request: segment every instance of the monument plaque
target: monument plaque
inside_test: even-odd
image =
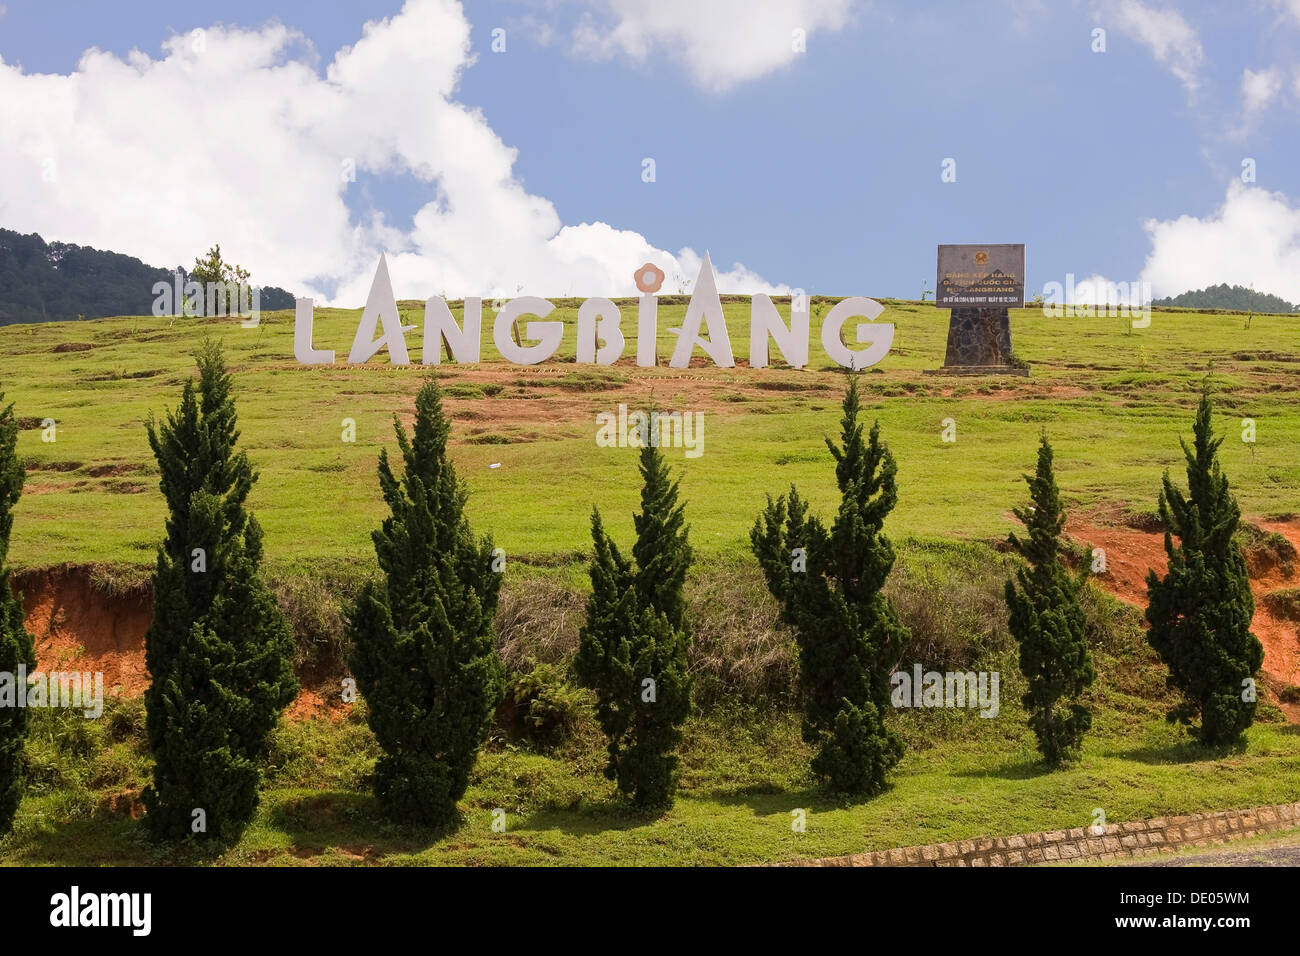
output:
[[[938,250],[938,269],[935,305],[939,307],[958,308],[970,306],[995,306],[1005,308],[1024,308],[1025,246],[1021,244],[997,244],[993,245],[939,245]]]
[[[1006,374],[1029,375],[1022,363],[1013,362],[1008,308],[1023,308],[1025,284],[1025,246],[1021,244],[939,245],[935,306],[951,310],[944,366],[934,372],[945,374]]]

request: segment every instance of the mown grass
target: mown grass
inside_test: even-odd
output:
[[[602,744],[590,727],[562,753],[545,756],[496,742],[481,756],[463,806],[465,823],[452,835],[437,836],[388,823],[364,785],[377,749],[360,719],[287,723],[278,731],[261,807],[239,843],[227,848],[156,844],[145,836],[143,824],[112,808],[113,794],[147,781],[147,757],[139,739],[75,744],[79,731],[55,731],[55,742],[37,738],[38,783],[20,810],[14,832],[0,844],[0,861],[21,865],[168,864],[563,864],[567,865],[744,864],[838,855],[905,845],[1088,825],[1099,806],[1111,821],[1289,801],[1300,791],[1300,736],[1292,725],[1255,725],[1240,752],[1206,752],[1150,714],[1120,734],[1112,723],[1090,738],[1081,762],[1051,774],[1042,767],[1022,723],[986,721],[972,713],[949,716],[951,737],[940,746],[910,749],[887,792],[869,802],[845,803],[823,794],[807,776],[808,749],[800,742],[796,716],[737,707],[691,718],[683,755],[682,791],[672,812],[654,819],[630,813],[601,774]],[[896,717],[907,736],[928,732],[921,714]],[[792,810],[807,811],[807,832],[792,832]],[[506,832],[492,831],[493,810],[505,810]]]
[[[1300,493],[1300,388],[1300,323],[1290,317],[1256,317],[1248,329],[1240,316],[1157,312],[1149,329],[1130,330],[1123,319],[1100,317],[1051,318],[1027,309],[1012,316],[1016,351],[1033,365],[1031,379],[958,379],[921,375],[942,363],[947,313],[929,306],[893,304],[881,319],[897,325],[894,352],[864,378],[866,405],[899,460],[900,500],[890,526],[895,535],[972,539],[1001,537],[1009,526],[1008,509],[1025,497],[1021,474],[1032,467],[1039,430],[1050,433],[1067,507],[1087,508],[1108,502],[1151,509],[1164,468],[1181,466],[1178,436],[1189,434],[1195,398],[1212,367],[1223,463],[1247,515],[1293,510]],[[369,532],[383,516],[374,473],[378,449],[393,446],[392,415],[408,417],[425,370],[383,365],[301,368],[292,357],[292,314],[271,313],[253,330],[228,320],[129,318],[0,328],[0,383],[25,425],[19,443],[30,469],[10,553],[20,568],[74,561],[148,570],[162,526],[162,506],[143,426],[148,416],[175,405],[198,338],[207,333],[223,340],[237,380],[242,441],[262,476],[250,500],[266,530],[270,567],[369,561]],[[471,490],[470,518],[513,557],[536,557],[587,549],[590,507],[625,515],[636,505],[635,450],[596,446],[595,414],[618,405],[704,411],[704,455],[695,459],[673,450],[698,549],[740,553],[764,495],[796,483],[819,510],[831,510],[836,490],[821,437],[836,434],[842,379],[820,349],[820,303],[815,309],[811,368],[802,371],[665,367],[684,306],[661,308],[659,368],[636,368],[633,312],[625,306],[626,358],[611,368],[573,366],[576,309],[556,308],[567,334],[557,360],[535,368],[509,365],[497,358],[486,310],[482,364],[440,366],[453,418],[454,457]],[[320,310],[315,343],[346,355],[359,313]],[[734,352],[743,361],[748,351],[748,305],[726,305]],[[940,442],[940,423],[947,417],[957,421],[957,443]],[[1239,441],[1245,416],[1258,423],[1255,444]],[[57,420],[56,442],[43,442],[40,423]],[[356,443],[341,441],[345,417],[356,421]],[[610,522],[621,543],[631,538],[630,522]],[[406,309],[406,322],[421,325],[422,308]],[[419,332],[410,334],[413,359],[419,357]],[[55,351],[71,343],[91,346],[80,351]]]

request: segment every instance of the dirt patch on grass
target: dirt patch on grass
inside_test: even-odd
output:
[[[89,343],[64,342],[66,343],[60,343],[52,347],[51,352],[58,354],[66,353],[87,351],[94,348],[94,344]]]
[[[990,380],[982,377],[972,376],[963,380],[960,376],[953,381],[940,387],[935,379],[925,384],[935,384],[937,397],[961,400],[984,401],[1003,401],[1009,399],[1053,399],[1064,400],[1096,398],[1102,394],[1100,390],[1071,385],[1051,384],[1021,377]]]
[[[141,482],[121,481],[112,481],[103,484],[102,489],[106,492],[113,494],[140,494],[151,490],[150,486]]]
[[[23,489],[24,496],[57,493],[70,491],[76,487],[77,483],[73,482],[58,482],[47,484],[26,484]]]
[[[130,474],[137,474],[140,470],[138,466],[130,464],[120,463],[116,464],[106,464],[94,466],[87,470],[87,474],[92,477],[117,477]]]
[[[167,370],[161,369],[146,369],[129,372],[118,370],[83,377],[83,381],[92,382],[98,382],[130,380],[149,378],[162,374]]]
[[[775,379],[766,381],[759,381],[755,383],[755,387],[761,390],[783,392],[824,391],[831,388],[829,383],[818,381],[805,381],[781,379]]]
[[[742,414],[765,414],[779,408],[805,407],[794,402],[824,403],[829,430],[838,419],[838,399],[847,383],[843,368],[810,367],[797,371],[775,366],[738,376],[732,369],[719,369],[703,356],[693,356],[690,368],[680,369],[661,364],[652,368],[636,366],[634,355],[627,355],[611,366],[583,367],[559,360],[536,366],[518,366],[503,362],[442,366],[438,373],[447,412],[455,422],[491,424],[493,431],[517,443],[514,431],[538,433],[542,438],[577,434],[585,421],[594,432],[596,413],[616,411],[620,402],[632,410],[696,411],[729,418]],[[1102,391],[1077,385],[1018,377],[989,381],[915,381],[915,371],[905,369],[875,370],[862,379],[865,400],[888,395],[940,396],[984,402],[1017,402],[1027,399],[1059,400],[1103,398]],[[320,373],[338,376],[344,383],[354,376],[390,374],[392,367],[374,364]],[[413,417],[413,392],[397,413],[408,428]],[[465,444],[467,432],[453,425],[452,443]],[[268,365],[268,369],[300,372],[300,365]],[[747,368],[747,363],[737,359],[736,369]]]

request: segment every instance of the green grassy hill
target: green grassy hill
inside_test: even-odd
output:
[[[1300,325],[1288,318],[1155,312],[1150,329],[1131,330],[1123,317],[1051,318],[1030,310],[1012,313],[1014,349],[1033,368],[1030,379],[932,377],[921,372],[942,365],[947,312],[919,304],[892,304],[881,320],[897,324],[894,351],[866,377],[869,406],[899,462],[900,502],[889,529],[895,536],[1000,539],[1008,528],[1008,509],[1023,496],[1022,472],[1032,467],[1039,429],[1046,428],[1056,448],[1059,480],[1068,506],[1077,509],[1111,503],[1150,511],[1163,469],[1181,462],[1177,438],[1190,432],[1190,411],[1207,372],[1212,371],[1225,464],[1247,516],[1297,510],[1300,490]],[[271,313],[253,330],[229,320],[130,318],[0,328],[0,383],[26,425],[19,444],[31,470],[13,536],[12,559],[23,568],[74,561],[145,570],[151,566],[163,515],[143,422],[177,401],[181,382],[192,372],[191,350],[204,333],[221,338],[237,380],[242,442],[262,475],[251,500],[265,528],[271,566],[369,560],[369,532],[381,515],[374,467],[379,447],[392,444],[392,414],[409,416],[422,368],[392,368],[380,356],[366,366],[300,367],[292,356],[292,314]],[[812,366],[804,371],[665,367],[685,306],[661,306],[659,369],[634,366],[635,311],[625,306],[626,357],[611,368],[573,365],[576,306],[556,308],[568,331],[558,361],[528,368],[500,361],[485,327],[482,365],[442,365],[457,461],[473,492],[470,517],[513,557],[567,556],[587,548],[587,518],[594,502],[616,515],[635,503],[635,450],[597,448],[595,414],[618,406],[704,411],[704,455],[692,460],[673,450],[697,543],[706,553],[741,549],[764,495],[797,482],[817,507],[829,508],[835,491],[822,436],[836,433],[842,377],[820,349],[819,320],[827,305],[815,305]],[[314,343],[346,357],[360,311],[320,310]],[[731,303],[726,308],[737,360],[748,355],[748,304]],[[1238,440],[1245,416],[1258,423],[1254,445]],[[957,422],[957,443],[939,441],[944,418]],[[41,420],[57,421],[56,442],[42,442]],[[403,321],[422,326],[422,305],[410,304]],[[356,420],[356,443],[341,441],[345,418]],[[418,358],[419,330],[408,335],[413,358]]]
[[[391,416],[407,419],[425,370],[384,365],[301,368],[292,357],[292,314],[270,313],[255,330],[234,322],[132,318],[0,328],[0,382],[24,424],[19,446],[30,471],[13,530],[11,558],[21,568],[92,564],[100,584],[132,585],[148,578],[164,517],[143,422],[176,402],[201,336],[220,337],[237,382],[242,444],[262,474],[250,501],[266,531],[267,566],[297,633],[309,707],[277,730],[258,817],[239,843],[211,857],[147,842],[134,816],[150,767],[140,699],[113,698],[102,721],[42,710],[26,749],[31,785],[0,861],[15,864],[205,862],[284,865],[388,863],[755,863],[1091,824],[1099,806],[1111,821],[1294,800],[1300,791],[1300,738],[1267,693],[1244,750],[1204,751],[1162,719],[1170,702],[1162,668],[1144,643],[1139,612],[1090,587],[1085,611],[1098,671],[1092,728],[1080,763],[1051,774],[1039,762],[1019,699],[1023,691],[1000,594],[1011,560],[993,546],[1015,526],[1009,508],[1024,502],[1040,429],[1049,430],[1065,505],[1077,516],[1141,522],[1154,508],[1162,470],[1182,467],[1178,437],[1189,435],[1195,402],[1208,373],[1215,388],[1223,463],[1248,519],[1276,518],[1300,510],[1300,324],[1282,317],[1157,312],[1146,330],[1115,317],[1050,318],[1027,309],[1011,316],[1016,353],[1033,367],[1029,379],[923,376],[943,361],[947,313],[925,304],[891,302],[882,320],[897,323],[894,352],[864,379],[868,405],[898,459],[900,500],[885,529],[900,547],[888,588],[914,638],[908,659],[928,667],[1001,672],[1000,717],[986,720],[973,711],[897,711],[889,717],[909,747],[887,794],[853,806],[829,800],[813,783],[794,710],[795,652],[746,545],[762,497],[795,483],[823,516],[832,512],[836,487],[823,436],[836,434],[843,375],[822,354],[816,304],[811,369],[636,368],[634,307],[623,306],[628,357],[608,369],[573,364],[576,302],[556,303],[569,329],[559,360],[531,368],[501,362],[485,330],[482,365],[441,367],[456,461],[472,492],[469,518],[511,556],[497,625],[499,649],[512,671],[571,658],[583,609],[589,509],[597,503],[620,543],[629,542],[639,487],[634,450],[597,447],[595,415],[618,406],[704,412],[704,455],[694,459],[673,448],[699,562],[688,580],[697,707],[686,727],[681,794],[673,811],[653,820],[628,813],[601,772],[605,747],[589,716],[558,751],[539,753],[499,732],[482,755],[464,802],[465,827],[441,839],[384,823],[367,787],[377,750],[361,709],[330,708],[342,661],[340,613],[359,576],[374,573],[369,533],[384,513],[374,474],[378,449],[393,446]],[[360,311],[319,311],[314,344],[347,355]],[[737,359],[748,353],[748,304],[726,305]],[[661,307],[660,359],[666,364],[684,305]],[[809,810],[806,834],[791,831],[791,811]],[[943,419],[956,420],[957,443],[940,442]],[[1256,421],[1257,442],[1239,440],[1245,417]],[[42,419],[57,421],[57,441],[42,442]],[[408,303],[404,321],[421,326],[422,306]],[[507,832],[492,832],[495,809],[507,811]],[[341,441],[345,418],[356,421],[356,443]],[[418,358],[419,328],[407,341]]]

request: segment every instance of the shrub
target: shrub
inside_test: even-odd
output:
[[[231,377],[227,374],[219,346],[208,341],[196,355],[200,374],[197,392],[192,378],[184,384],[180,406],[159,425],[151,416],[146,431],[161,473],[160,486],[168,507],[165,540],[158,552],[154,581],[154,618],[146,637],[146,663],[153,680],[145,695],[148,738],[155,760],[153,783],[142,795],[152,832],[161,837],[180,838],[194,833],[233,840],[251,819],[258,802],[259,767],[281,710],[293,700],[299,687],[291,666],[293,644],[290,630],[260,572],[263,533],[244,503],[257,477],[244,452],[234,453],[238,435]]]
[[[1010,630],[1020,646],[1019,667],[1029,684],[1022,701],[1041,753],[1051,767],[1078,756],[1083,737],[1091,726],[1091,711],[1079,700],[1096,676],[1087,645],[1085,612],[1079,597],[1087,578],[1070,574],[1061,561],[1060,550],[1065,518],[1052,468],[1053,453],[1045,434],[1041,440],[1035,476],[1026,476],[1034,506],[1013,511],[1028,530],[1027,539],[1009,535],[1012,546],[1030,565],[1016,570],[1015,579],[1006,581],[1005,591]]]
[[[902,757],[903,741],[884,725],[890,702],[889,676],[911,639],[882,588],[894,562],[893,548],[881,528],[897,500],[896,465],[874,424],[864,443],[856,375],[851,377],[843,402],[842,448],[826,439],[835,462],[842,503],[829,531],[813,516],[792,485],[788,499],[769,500],[751,531],[751,543],[772,594],[782,606],[784,620],[795,629],[800,655],[800,682],[804,703],[803,738],[818,749],[811,767],[835,792],[870,796],[884,789],[887,774]]]
[[[458,805],[502,694],[505,673],[493,647],[493,621],[502,576],[495,568],[491,539],[476,540],[463,510],[468,496],[446,454],[450,425],[444,414],[437,385],[431,379],[417,393],[414,433],[410,439],[395,415],[394,424],[405,472],[400,480],[392,473],[386,450],[381,450],[378,469],[380,488],[392,514],[371,534],[383,579],[366,583],[347,621],[352,648],[349,662],[366,702],[368,723],[383,750],[375,769],[375,794],[393,818],[444,829],[459,823]]]
[[[1234,538],[1241,514],[1216,457],[1222,438],[1213,438],[1210,397],[1203,393],[1197,412],[1193,447],[1180,440],[1185,455],[1189,492],[1185,497],[1165,472],[1159,503],[1169,567],[1163,579],[1152,570],[1148,571],[1148,640],[1169,669],[1168,684],[1183,696],[1167,717],[1188,726],[1199,716],[1198,740],[1209,747],[1235,743],[1254,718],[1257,703],[1252,680],[1263,663],[1263,646],[1250,631],[1254,608],[1245,558]]]
[[[590,569],[593,590],[573,667],[580,681],[597,693],[597,719],[608,740],[606,773],[639,809],[662,810],[672,805],[678,760],[673,751],[682,739],[680,727],[690,710],[691,678],[688,665],[690,636],[686,626],[683,587],[692,556],[684,523],[684,507],[677,503],[678,483],[670,481],[667,467],[657,447],[647,446],[641,450],[642,512],[633,516],[637,537],[633,550],[635,566],[622,555],[604,530],[598,510],[593,510],[592,533],[595,549]]]
[[[27,691],[17,680],[20,666],[30,671],[36,668],[33,639],[25,629],[21,600],[12,593],[7,555],[13,520],[13,510],[21,494],[25,479],[24,465],[16,452],[18,426],[10,404],[0,412],[0,672],[8,676],[8,691],[0,690],[0,837],[9,831],[23,794],[23,749],[28,730],[28,708],[17,706],[17,695]]]
[[[504,699],[498,711],[498,722],[512,739],[525,741],[536,749],[545,750],[559,746],[575,732],[588,705],[584,693],[567,682],[561,669],[552,664],[537,664],[526,672],[516,674],[507,686]]]

